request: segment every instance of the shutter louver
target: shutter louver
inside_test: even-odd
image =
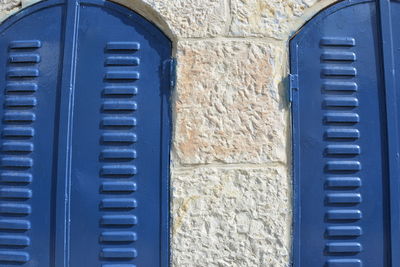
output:
[[[1,251],[0,261],[11,263],[26,263],[30,258],[29,252],[22,248],[30,246],[31,242],[30,237],[31,225],[29,217],[32,211],[31,201],[32,195],[32,190],[30,184],[33,178],[32,174],[33,160],[31,156],[34,146],[33,142],[34,132],[34,124],[35,112],[32,110],[37,101],[34,92],[30,91],[22,95],[15,94],[15,91],[22,92],[27,83],[32,87],[37,88],[37,83],[32,78],[39,76],[39,71],[36,63],[40,62],[40,57],[37,51],[41,45],[40,40],[12,41],[9,46],[9,51],[8,75],[6,87],[12,86],[19,89],[12,91],[6,91],[5,96],[5,108],[4,113],[5,129],[2,134],[2,155],[1,160],[2,170],[1,175],[3,184],[5,181],[13,187],[4,185],[0,188],[0,214],[2,218],[0,222],[3,225],[0,240],[0,246],[10,247],[8,251]],[[22,129],[30,134],[23,135],[13,136],[8,135],[9,132],[17,132]],[[16,233],[15,230],[22,231]],[[26,52],[32,50],[29,54]]]
[[[137,202],[133,195],[134,190],[116,190],[122,183],[126,183],[131,188],[137,189],[136,183],[132,178],[138,171],[134,163],[137,154],[133,143],[103,143],[103,148],[100,157],[103,163],[102,172],[102,179],[106,181],[107,185],[113,187],[113,191],[102,192],[103,196],[101,203],[101,208],[108,213],[116,217],[129,215],[132,216],[137,220],[134,209],[137,208]],[[139,72],[130,70],[130,66],[138,66],[139,58],[133,56],[135,51],[139,50],[140,45],[135,42],[109,42],[106,46],[110,53],[106,58],[106,81],[105,88],[112,86],[115,91],[122,91],[126,88],[134,85],[122,75],[118,77],[109,78],[109,73],[132,73],[134,77],[139,78]],[[135,112],[138,106],[134,100],[134,95],[113,95],[103,95],[102,113],[103,119],[108,119],[125,121],[125,123],[103,124],[102,134],[106,135],[115,134],[120,136],[131,134],[136,135],[134,126],[141,127],[136,124]],[[117,260],[122,261],[137,258],[137,253],[134,243],[137,239],[134,225],[127,221],[127,224],[119,223],[120,228],[116,229],[109,226],[103,226],[102,232],[100,238],[103,244],[100,256],[106,260],[104,261]],[[109,261],[109,265],[106,264],[103,266],[112,266]],[[135,95],[138,93],[136,86]],[[115,179],[114,175],[118,175]]]
[[[327,266],[361,266],[361,259],[347,259],[349,252],[355,256],[363,250],[362,246],[360,242],[355,242],[362,234],[362,227],[358,225],[358,221],[362,219],[362,212],[359,208],[359,205],[362,201],[362,196],[357,187],[345,186],[352,180],[358,180],[362,181],[357,175],[362,168],[362,164],[357,160],[357,156],[361,154],[361,148],[358,144],[358,138],[351,140],[336,140],[324,134],[326,147],[325,150],[326,165],[325,170],[325,178],[327,182],[333,179],[337,181],[341,181],[343,186],[339,188],[327,186],[325,195],[327,224],[325,232],[326,240],[325,250],[329,256],[335,256],[335,259],[327,259]],[[343,85],[346,89],[352,85],[358,86],[356,79],[357,69],[351,65],[355,60],[357,54],[346,47],[344,48],[342,40],[351,40],[351,47],[356,47],[356,40],[350,37],[332,38],[322,38],[321,45],[322,52],[321,61],[326,69],[351,70],[352,75],[348,75],[349,71],[336,72],[336,76],[332,78],[332,76],[325,73],[324,81],[336,88]],[[325,106],[324,113],[336,115],[336,119],[328,119],[325,121],[326,127],[326,132],[353,131],[359,132],[357,125],[361,120],[356,110],[358,106],[357,90],[346,94],[330,91],[327,93],[322,91]],[[350,60],[343,60],[345,54],[352,55]],[[330,39],[329,47],[324,45],[324,40]],[[327,59],[326,55],[334,55]],[[350,207],[344,211],[343,207]],[[340,78],[340,83],[336,80]]]

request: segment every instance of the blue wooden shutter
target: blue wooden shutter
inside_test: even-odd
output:
[[[4,94],[0,97],[1,129],[0,212],[0,266],[66,266],[80,267],[101,266],[105,267],[168,266],[168,240],[168,178],[170,125],[169,110],[169,98],[171,83],[171,42],[162,32],[142,17],[119,5],[100,0],[74,1],[53,0],[40,3],[18,13],[0,26],[1,35],[0,52],[3,62],[0,66],[0,87]]]
[[[160,266],[162,256],[160,232],[163,226],[161,203],[163,195],[162,154],[162,147],[167,150],[162,137],[168,129],[163,128],[163,98],[168,97],[169,87],[167,66],[162,63],[170,58],[171,48],[169,40],[150,24],[137,15],[129,18],[125,9],[110,5],[103,6],[83,3],[78,31],[77,58],[78,62],[77,69],[72,148],[71,237],[77,237],[85,233],[86,238],[76,238],[71,240],[71,266],[97,266],[102,263],[107,267],[117,263],[130,263],[139,266]],[[85,257],[81,257],[84,250]]]
[[[51,254],[53,231],[52,225],[53,221],[54,201],[52,194],[56,160],[53,156],[57,137],[54,130],[57,119],[57,91],[60,69],[59,65],[61,50],[60,44],[62,37],[62,6],[54,4],[45,9],[34,9],[18,14],[11,20],[4,22],[1,28],[0,52],[1,56],[0,73],[1,103],[0,107],[1,119],[1,128],[0,215],[0,266],[51,266]]]
[[[391,55],[395,50],[398,55],[399,42],[398,37],[394,51],[391,46],[390,18],[389,9],[390,1],[349,0],[340,3],[322,12],[302,29],[291,42],[291,63],[293,95],[293,124],[295,209],[294,266],[358,267],[365,266],[398,266],[396,249],[398,240],[398,193],[398,156],[396,113],[391,111],[391,107],[396,107],[398,100],[395,96],[391,68]],[[393,10],[399,17],[399,2],[392,2]]]

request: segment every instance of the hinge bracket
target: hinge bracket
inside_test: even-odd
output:
[[[170,86],[171,90],[174,90],[176,86],[176,78],[177,80],[176,70],[177,60],[175,58],[171,58],[169,61],[169,65],[170,79]]]
[[[299,88],[299,82],[298,75],[296,74],[289,74],[289,93],[288,91],[289,102],[292,103],[293,99],[293,91],[296,90],[296,92]]]

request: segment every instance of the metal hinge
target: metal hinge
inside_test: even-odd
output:
[[[298,75],[296,74],[289,74],[289,88],[288,97],[289,103],[292,103],[293,99],[293,91],[296,90],[296,92],[299,88],[299,84]]]
[[[169,61],[170,83],[170,89],[173,90],[175,89],[176,85],[176,78],[177,80],[176,70],[177,60],[175,58],[171,58]]]

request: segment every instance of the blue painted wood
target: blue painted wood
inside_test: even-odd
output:
[[[393,29],[398,29],[398,21],[391,15],[400,16],[400,4],[396,1],[384,0],[379,0],[379,16],[381,40],[381,49],[383,68],[383,73],[386,103],[387,143],[388,151],[387,163],[389,183],[390,207],[390,228],[389,232],[391,237],[390,250],[390,262],[391,266],[400,266],[400,255],[398,252],[400,249],[400,244],[398,241],[400,237],[400,204],[399,200],[400,192],[400,176],[399,125],[398,121],[399,117],[398,104],[400,95],[398,91],[397,82],[399,75],[395,70],[395,60],[394,53],[398,51],[400,43],[398,39],[394,44],[394,36],[399,35],[393,32]],[[391,24],[397,24],[394,28]],[[391,11],[393,4],[394,12]]]
[[[378,0],[346,0],[327,8],[310,21],[291,41],[291,75],[299,78],[293,93],[292,101],[294,197],[294,227],[293,264],[298,267],[315,266],[399,266],[398,244],[399,202],[399,179],[398,112],[397,107],[400,97],[397,92],[398,68],[400,39],[392,30],[400,27],[400,6],[398,1]]]
[[[130,264],[138,266],[167,266],[169,262],[168,243],[168,177],[170,128],[169,113],[169,60],[171,56],[171,42],[159,30],[139,16],[124,8],[108,2],[90,1],[82,1],[79,15],[76,89],[74,99],[74,118],[72,138],[71,185],[71,236],[78,236],[82,233],[87,233],[87,239],[71,239],[70,266],[92,266],[118,264]],[[100,192],[103,183],[113,183],[117,186],[121,182],[134,182],[136,191],[123,191]],[[135,141],[126,143],[104,142],[101,137],[110,134],[135,134]],[[123,91],[127,88],[135,88],[134,94],[103,94],[108,88]],[[115,232],[122,234],[122,240],[106,241],[100,237]],[[104,218],[108,218],[108,224],[97,227],[92,227]],[[120,59],[135,58],[134,64],[127,64]],[[113,157],[105,157],[105,152],[113,150]],[[92,180],[81,179],[86,175],[96,177]],[[120,58],[110,65],[109,58]],[[114,30],[103,34],[107,26]],[[87,159],[93,159],[93,164],[87,165]],[[138,237],[131,241],[132,232]],[[87,210],[92,210],[90,218],[87,215]],[[125,157],[127,151],[133,156]],[[81,252],[86,251],[83,259]]]
[[[54,203],[53,188],[56,177],[54,173],[57,162],[52,153],[57,150],[55,128],[54,122],[57,121],[57,107],[59,103],[57,87],[60,79],[62,51],[60,44],[62,40],[62,23],[63,10],[62,1],[53,1],[49,3],[42,3],[18,13],[3,23],[0,27],[1,36],[0,53],[3,61],[0,65],[0,87],[2,91],[0,99],[0,112],[2,119],[0,128],[2,148],[0,154],[2,165],[0,169],[0,244],[0,266],[54,266],[53,260],[54,230]],[[46,31],[41,30],[46,27]]]
[[[5,88],[0,99],[1,129],[0,180],[0,266],[58,266],[62,267],[119,266],[141,266],[152,267],[169,265],[169,161],[171,122],[169,98],[173,82],[174,63],[171,59],[171,41],[154,25],[127,8],[102,0],[50,0],[33,5],[13,16],[1,25],[0,54],[4,61],[0,66],[0,88]]]

